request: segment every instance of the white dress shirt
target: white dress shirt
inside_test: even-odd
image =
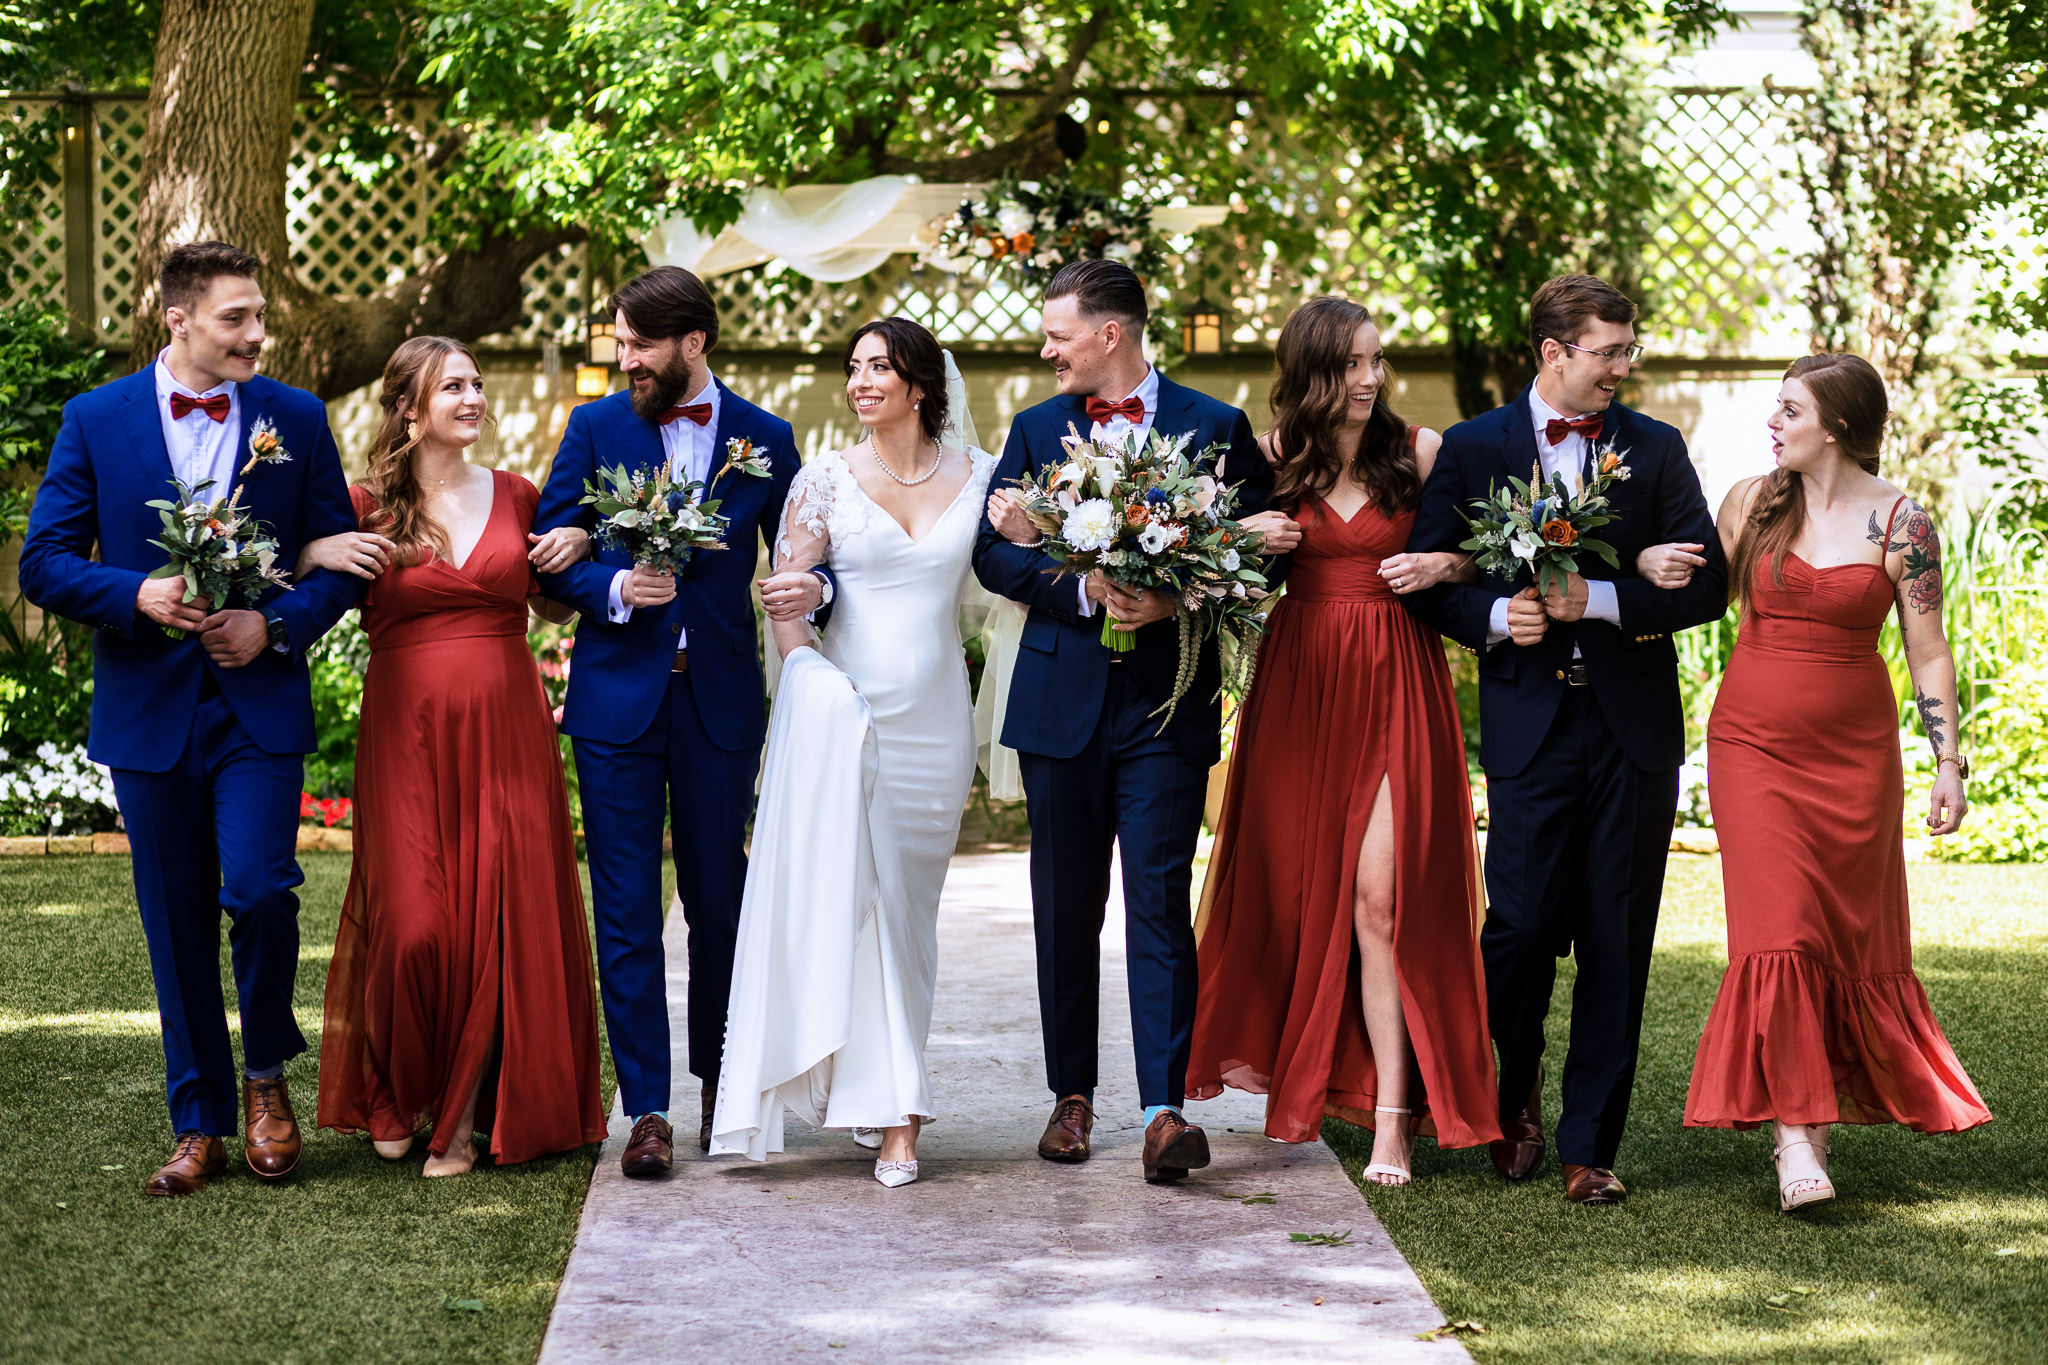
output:
[[[1148,365],[1145,376],[1129,395],[1106,401],[1120,402],[1129,397],[1136,397],[1143,404],[1143,418],[1135,422],[1122,415],[1113,416],[1106,422],[1091,423],[1089,439],[1096,442],[1113,441],[1127,445],[1135,432],[1137,445],[1141,448],[1156,418],[1158,409],[1159,377],[1156,368]],[[1092,617],[1096,604],[1088,597],[1086,578],[1079,583],[1079,610],[1082,617]]]
[[[681,417],[658,427],[668,464],[670,477],[679,482],[706,482],[713,473],[716,435],[721,409],[721,393],[715,381],[707,372],[706,382],[696,395],[683,401],[685,405],[704,403],[711,407],[711,416],[703,426]],[[629,621],[633,608],[622,600],[623,586],[632,571],[619,569],[611,583],[608,600],[608,619],[615,625]],[[681,630],[677,638],[677,650],[687,647],[687,630]]]
[[[1536,443],[1545,484],[1554,476],[1562,478],[1569,493],[1579,492],[1589,448],[1588,438],[1573,430],[1554,446],[1550,442],[1546,431],[1549,421],[1565,417],[1545,402],[1532,386],[1529,396]],[[1618,599],[1612,581],[1586,579],[1588,597],[1582,619],[1600,620],[1619,625]],[[1490,611],[1488,641],[1489,647],[1508,638],[1508,597],[1496,598]],[[1575,644],[1573,658],[1583,657]]]
[[[214,486],[203,496],[210,500],[228,494],[241,427],[238,384],[228,381],[195,396],[174,378],[166,364],[167,348],[158,356],[153,370],[161,427],[173,474],[190,489],[210,480]],[[229,397],[229,414],[218,423],[203,411],[195,409],[175,421],[171,414],[171,397],[179,392],[200,400],[224,393]]]

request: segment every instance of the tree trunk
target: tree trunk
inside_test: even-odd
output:
[[[149,364],[168,340],[156,272],[164,255],[177,244],[202,240],[225,240],[262,258],[273,335],[290,335],[295,311],[309,300],[292,271],[286,229],[285,190],[295,104],[315,0],[164,0],[148,106],[137,236],[138,274],[130,357],[132,369]],[[265,369],[283,382],[305,385],[310,377],[294,366],[293,348],[273,345]]]
[[[525,314],[521,274],[544,254],[585,235],[567,227],[488,235],[476,246],[443,252],[419,272],[361,300],[336,300],[308,288],[294,271],[286,228],[286,185],[299,85],[315,0],[164,0],[148,110],[138,228],[138,277],[129,364],[139,370],[168,342],[157,281],[157,265],[172,246],[191,241],[222,239],[263,259],[261,282],[270,307],[263,373],[331,400],[377,380],[390,353],[408,336],[432,332],[469,340],[517,326]]]

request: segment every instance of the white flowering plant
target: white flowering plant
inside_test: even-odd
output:
[[[289,588],[286,571],[277,565],[279,547],[269,527],[250,516],[240,505],[241,489],[228,498],[205,498],[215,482],[208,480],[191,487],[173,480],[177,500],[151,500],[144,505],[159,511],[163,527],[162,538],[149,541],[168,553],[171,561],[148,576],[152,578],[183,577],[185,584],[184,603],[205,598],[215,610],[227,609],[236,598],[251,607],[271,584]],[[172,638],[183,638],[185,631],[167,626],[161,628]]]
[[[1262,537],[1230,516],[1236,495],[1202,467],[1220,445],[1191,455],[1189,435],[1166,438],[1149,429],[1142,443],[1133,435],[1120,440],[1090,441],[1071,425],[1062,442],[1065,460],[1018,482],[1017,496],[1027,517],[1044,538],[1040,546],[1064,572],[1080,576],[1100,570],[1107,579],[1130,591],[1158,590],[1174,598],[1180,630],[1181,661],[1174,692],[1164,707],[1168,720],[1193,679],[1200,639],[1212,634],[1229,635],[1239,646],[1235,656],[1248,666],[1253,651],[1247,647],[1263,628],[1267,582],[1258,564]],[[1115,651],[1135,649],[1135,633],[1115,629],[1115,618],[1105,610],[1100,640]]]
[[[1480,570],[1512,584],[1528,576],[1541,591],[1564,588],[1568,575],[1579,571],[1579,556],[1592,553],[1618,569],[1618,557],[1611,545],[1587,533],[1616,520],[1605,492],[1615,483],[1630,478],[1625,452],[1611,444],[1592,451],[1589,476],[1576,494],[1569,491],[1559,475],[1545,485],[1539,460],[1528,483],[1510,476],[1504,489],[1497,486],[1485,497],[1472,500],[1467,520],[1472,534],[1460,547],[1474,553]]]
[[[677,575],[698,551],[724,550],[728,519],[719,513],[720,500],[704,498],[705,484],[674,481],[665,466],[652,473],[620,466],[599,469],[596,477],[586,482],[581,504],[592,506],[598,514],[597,540],[604,546],[625,551],[636,565],[664,574]],[[726,467],[756,472],[729,459]]]
[[[977,269],[989,274],[1012,273],[1027,286],[1041,286],[1069,262],[1090,258],[1117,259],[1148,279],[1159,275],[1165,264],[1151,224],[1151,206],[1076,186],[1071,180],[1061,178],[1042,182],[1007,180],[992,185],[980,199],[967,199],[955,213],[931,226],[924,235],[923,262],[952,274]]]
[[[115,829],[119,812],[108,768],[91,762],[82,746],[62,746],[46,741],[24,756],[0,747],[0,833],[9,836],[44,836],[52,834],[80,834]]]

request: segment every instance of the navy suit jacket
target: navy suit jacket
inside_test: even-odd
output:
[[[38,607],[97,628],[89,755],[108,766],[146,772],[169,771],[186,746],[204,672],[210,672],[251,739],[267,753],[302,754],[317,748],[305,651],[359,599],[360,580],[318,569],[288,588],[272,587],[260,599],[287,623],[291,647],[287,653],[266,649],[244,668],[218,669],[193,635],[173,640],[134,607],[143,579],[169,561],[166,552],[149,542],[162,534],[161,514],[144,503],[176,496],[151,367],[75,398],[68,405],[34,504],[20,558],[19,579],[23,594]],[[232,475],[244,508],[275,534],[281,564],[291,566],[306,541],[358,529],[324,404],[312,394],[257,376],[239,386],[241,432],[232,457],[235,472],[248,462],[248,433],[258,418],[269,417],[290,460]]]
[[[774,547],[787,492],[802,462],[790,424],[743,400],[722,384],[711,471],[721,468],[728,440],[743,436],[768,455],[772,472],[768,479],[729,470],[706,493],[730,520],[726,550],[696,553],[679,576],[676,597],[662,606],[636,608],[622,625],[609,622],[609,585],[619,570],[633,567],[627,553],[605,547],[559,574],[540,576],[541,592],[581,612],[561,729],[571,737],[626,744],[645,733],[666,694],[678,637],[686,630],[692,682],[702,725],[715,746],[733,752],[761,745],[766,733],[765,679],[761,667],[752,588],[756,566],[755,539]],[[536,507],[536,534],[569,524],[594,532],[597,512],[579,502],[599,466],[654,471],[667,463],[659,426],[636,415],[626,390],[574,409]]]
[[[1013,545],[992,528],[985,511],[974,551],[974,570],[985,589],[1028,606],[1001,743],[1021,752],[1067,759],[1082,752],[1102,716],[1111,652],[1100,641],[1101,615],[1080,615],[1077,582],[1041,550]],[[1241,410],[1161,376],[1154,428],[1164,438],[1193,432],[1192,451],[1221,444],[1220,477],[1239,491],[1234,515],[1242,517],[1267,509],[1272,471],[1258,448],[1248,418]],[[1081,396],[1060,395],[1024,411],[1014,421],[990,487],[1006,487],[1066,459],[1060,443],[1071,425],[1085,437],[1091,427]],[[1189,763],[1210,767],[1219,756],[1221,670],[1214,638],[1203,640],[1198,670],[1167,731]],[[1146,693],[1162,704],[1170,696],[1179,661],[1179,626],[1170,618],[1137,631],[1137,647],[1120,666],[1137,668]]]
[[[1594,555],[1579,556],[1581,576],[1614,582],[1620,624],[1584,619],[1574,623],[1553,622],[1535,645],[1486,644],[1492,603],[1529,585],[1485,575],[1475,584],[1445,583],[1401,599],[1419,618],[1479,656],[1482,765],[1490,775],[1517,776],[1535,755],[1563,696],[1575,644],[1580,652],[1595,696],[1627,760],[1647,772],[1677,769],[1684,759],[1684,727],[1672,633],[1720,619],[1727,607],[1726,563],[1684,440],[1675,429],[1614,402],[1599,444],[1623,450],[1632,477],[1609,486],[1615,520],[1596,532],[1616,550],[1620,567],[1612,569]],[[1455,550],[1471,534],[1466,518],[1472,503],[1512,476],[1527,480],[1538,455],[1527,389],[1515,401],[1448,429],[1422,496],[1408,547],[1417,552]],[[1702,543],[1708,563],[1682,589],[1660,589],[1637,575],[1634,562],[1643,549],[1666,542]]]

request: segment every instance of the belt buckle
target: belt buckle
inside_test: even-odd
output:
[[[689,672],[687,649],[676,649],[671,669],[672,673],[685,673]]]
[[[1586,665],[1582,662],[1574,662],[1565,673],[1565,677],[1569,686],[1579,687],[1587,685],[1589,680]]]

